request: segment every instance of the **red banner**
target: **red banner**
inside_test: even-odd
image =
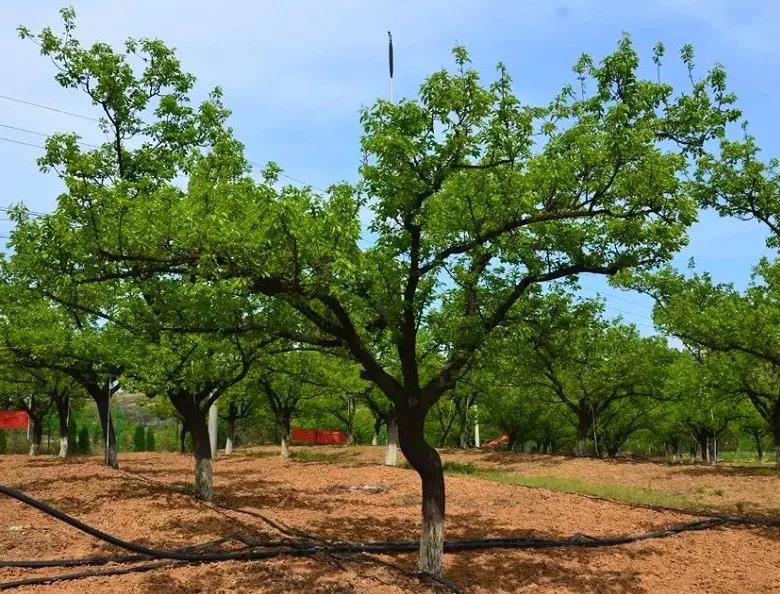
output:
[[[28,425],[28,416],[26,412],[22,411],[0,411],[0,430],[7,429],[26,429]]]
[[[300,443],[312,445],[341,444],[346,442],[346,436],[343,432],[334,430],[324,430],[297,428],[293,428],[291,432],[291,441],[295,443]]]

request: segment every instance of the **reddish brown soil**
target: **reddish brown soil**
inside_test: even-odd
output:
[[[560,551],[492,551],[446,555],[446,576],[469,592],[780,592],[780,529],[739,527],[692,533],[612,548]],[[328,539],[361,540],[415,538],[419,522],[418,480],[413,471],[375,465],[365,460],[382,457],[380,449],[342,450],[344,463],[285,461],[260,451],[220,458],[215,464],[215,486],[219,502],[257,512]],[[0,482],[19,488],[95,526],[127,539],[159,546],[184,546],[236,532],[279,539],[280,534],[257,517],[208,506],[159,484],[104,468],[93,458],[61,462],[53,458],[0,457]],[[21,592],[168,592],[426,592],[432,589],[392,569],[368,562],[285,558],[271,561],[237,562],[169,568],[147,573],[97,578],[17,590]],[[527,532],[538,535],[567,536],[577,532],[595,535],[634,533],[689,520],[685,515],[632,508],[605,501],[448,475],[448,537],[496,536]],[[0,559],[69,557],[114,552],[112,548],[12,500],[0,496]],[[125,454],[119,458],[124,470],[175,486],[184,487],[191,481],[192,458],[174,454]],[[705,480],[691,472],[686,480],[704,480],[735,492],[746,481],[745,491],[770,488],[772,493],[755,495],[755,502],[768,501],[767,509],[777,507],[778,477],[706,475]],[[615,480],[640,481],[657,465],[611,464],[592,461],[581,468],[587,480],[601,472]],[[59,569],[30,570],[0,569],[0,581],[72,571]],[[411,555],[391,559],[410,570],[415,564]],[[383,485],[382,492],[361,492],[349,487]],[[538,461],[496,460],[495,464],[544,464]],[[657,473],[683,472],[676,467],[658,466]]]

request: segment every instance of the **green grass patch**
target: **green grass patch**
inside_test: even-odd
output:
[[[585,481],[572,477],[564,477],[545,475],[525,475],[509,472],[493,470],[480,470],[472,464],[445,463],[445,472],[452,474],[465,474],[481,480],[487,480],[504,484],[516,485],[534,488],[541,488],[563,493],[585,495],[613,500],[634,505],[671,507],[683,510],[695,509],[697,505],[685,497],[656,490],[612,483],[598,483]]]
[[[445,473],[460,474],[473,475],[479,472],[475,464],[452,461],[447,461],[442,464],[443,470]]]
[[[297,461],[309,462],[336,463],[344,460],[345,454],[340,452],[327,452],[305,449],[297,449],[290,452],[290,458]]]

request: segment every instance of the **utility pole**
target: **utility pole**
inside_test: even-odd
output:
[[[393,100],[394,64],[393,42],[392,39],[392,35],[390,31],[388,31],[388,52],[389,74],[389,100],[392,104]]]

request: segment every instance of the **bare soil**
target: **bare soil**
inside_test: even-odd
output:
[[[470,552],[445,555],[447,577],[468,592],[780,592],[780,528],[729,527],[609,548],[572,550]],[[322,538],[359,541],[416,538],[419,525],[419,483],[412,470],[379,466],[382,448],[309,448],[318,453],[336,455],[330,462],[282,460],[268,447],[219,458],[215,464],[215,488],[218,503],[259,513]],[[95,457],[62,461],[48,457],[0,456],[0,482],[20,489],[88,523],[123,538],[160,547],[184,546],[235,533],[278,539],[281,534],[258,517],[203,504],[169,487],[187,488],[191,483],[193,462],[189,455],[159,454],[121,454],[122,472],[104,468]],[[641,532],[691,520],[691,516],[631,507],[585,497],[480,480],[466,476],[447,476],[447,534],[449,538],[503,536],[521,533],[562,538],[573,534],[610,535]],[[427,592],[435,590],[393,569],[368,561],[282,558],[270,561],[228,562],[162,569],[147,573],[95,578],[18,589],[22,592],[182,593],[187,592]],[[521,457],[491,453],[445,453],[445,458],[545,474],[559,472],[589,480],[609,480],[694,493],[701,486],[723,490],[723,497],[750,502],[752,511],[780,509],[780,476],[712,470],[701,473],[701,467],[619,463],[551,457]],[[0,496],[0,559],[41,559],[115,553],[115,549],[10,499]],[[78,570],[52,568],[36,570],[0,569],[0,582]],[[412,571],[416,560],[412,555],[383,557]]]

